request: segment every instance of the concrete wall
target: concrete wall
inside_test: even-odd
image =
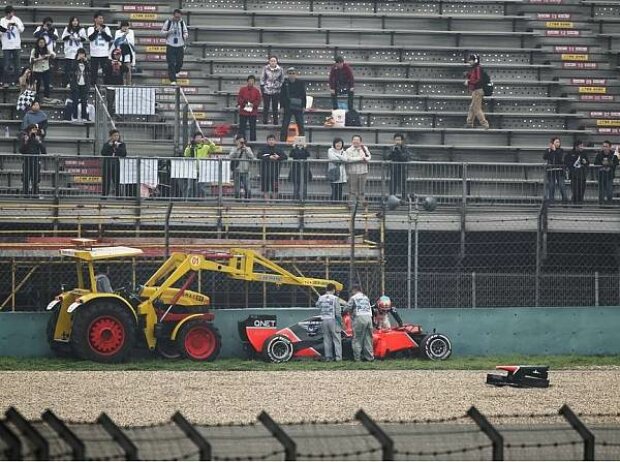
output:
[[[617,331],[620,321],[620,307],[600,307],[596,308],[554,308],[440,309],[400,310],[404,322],[420,323],[428,332],[434,329],[449,336],[453,342],[454,356],[480,356],[509,354],[550,355],[570,354],[591,355],[620,354],[620,336]],[[49,313],[32,313],[0,313],[0,356],[45,356],[50,355],[45,338],[45,328]],[[250,314],[278,314],[278,326],[282,327],[314,314],[316,310],[291,308],[287,309],[268,310],[254,309],[217,311],[215,324],[221,332],[223,340],[222,357],[240,356],[242,352],[237,327],[237,321],[244,319]]]

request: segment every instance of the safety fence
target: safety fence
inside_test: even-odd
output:
[[[38,420],[27,420],[16,408],[9,408],[0,424],[0,455],[9,460],[33,459],[38,460],[352,460],[612,460],[620,458],[620,414],[576,414],[566,404],[556,413],[522,414],[485,416],[473,406],[464,415],[448,418],[394,421],[373,419],[361,409],[350,420],[277,422],[264,410],[255,421],[243,423],[205,424],[191,422],[178,412],[168,421],[149,425],[121,427],[103,412],[95,422],[77,422],[61,419],[48,409]]]

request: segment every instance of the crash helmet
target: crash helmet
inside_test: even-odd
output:
[[[377,304],[377,309],[381,312],[387,312],[391,310],[392,304],[392,303],[389,297],[385,295],[383,295],[378,299]]]

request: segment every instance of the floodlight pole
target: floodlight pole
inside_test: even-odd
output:
[[[418,204],[415,195],[410,194],[407,198],[408,200],[408,242],[407,265],[407,297],[408,295],[407,305],[408,309],[412,307],[412,259],[413,261],[413,282],[414,286],[413,290],[414,296],[413,308],[418,308],[418,243],[419,239],[418,224]],[[415,253],[412,249],[412,230],[414,235],[414,241]]]

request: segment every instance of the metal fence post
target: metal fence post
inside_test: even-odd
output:
[[[14,424],[21,433],[31,442],[34,447],[34,455],[37,460],[49,460],[49,445],[45,438],[40,433],[37,429],[33,427],[31,423],[26,420],[22,414],[17,411],[14,407],[10,407],[6,412],[6,420]]]
[[[138,450],[134,443],[129,438],[106,413],[102,413],[98,418],[96,422],[102,426],[113,439],[125,452],[126,460],[131,460],[133,461],[138,460]]]
[[[503,447],[504,442],[503,437],[493,425],[488,421],[486,417],[479,412],[476,407],[473,406],[467,411],[467,415],[478,425],[482,432],[488,436],[492,443],[492,460],[504,460]]]
[[[85,460],[85,445],[65,423],[56,416],[52,411],[48,409],[42,414],[42,418],[60,437],[60,438],[72,448],[74,460]]]
[[[170,200],[167,209],[165,219],[164,228],[165,250],[165,258],[167,259],[169,257],[170,223],[170,219],[173,206],[172,200]]]
[[[0,438],[8,447],[4,450],[4,454],[7,460],[22,460],[21,449],[21,442],[18,437],[1,419],[0,422]]]
[[[411,309],[412,305],[412,196],[408,194],[408,221],[407,244],[407,308]]]
[[[355,221],[358,208],[358,201],[356,200],[352,210],[350,222],[350,252],[349,275],[349,286],[348,290],[350,291],[352,286],[355,284],[354,279],[355,266],[354,262],[355,258]]]
[[[288,436],[280,426],[263,410],[258,417],[258,419],[282,445],[285,451],[285,460],[296,460],[296,444],[293,439]]]
[[[212,460],[212,449],[210,444],[198,430],[178,411],[172,416],[172,420],[184,433],[199,449],[199,456],[200,460]]]
[[[595,306],[598,307],[600,303],[600,286],[599,271],[595,271],[595,280],[594,278],[595,286]]]
[[[580,436],[584,442],[584,447],[583,460],[590,461],[595,459],[595,436],[577,416],[568,405],[564,404],[559,410],[559,414],[563,416],[571,426]]]
[[[181,124],[179,110],[180,112],[180,103],[181,99],[180,94],[180,88],[176,86],[175,91],[175,99],[174,122],[174,129],[173,133],[174,139],[174,156],[180,155],[180,149],[179,145],[180,137],[180,128],[180,122]]]
[[[389,461],[394,460],[394,443],[391,437],[374,421],[360,408],[355,415],[355,417],[381,445],[382,451],[382,460]]]
[[[476,272],[472,272],[471,288],[472,292],[471,296],[472,304],[472,308],[476,308],[477,303],[476,300]]]

